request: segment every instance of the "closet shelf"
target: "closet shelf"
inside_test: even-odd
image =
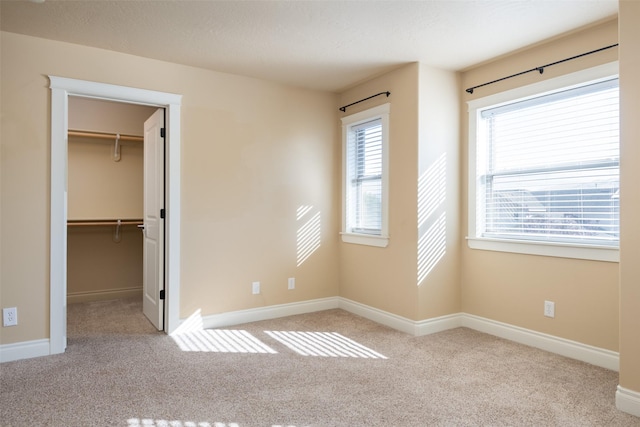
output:
[[[93,132],[69,129],[68,136],[85,137],[105,139],[113,140],[119,137],[119,140],[126,141],[134,141],[143,142],[144,138],[141,136],[110,133],[97,132]]]
[[[109,220],[68,220],[67,223],[68,226],[112,226],[139,225],[143,225],[143,219],[135,219],[115,220],[111,219]]]

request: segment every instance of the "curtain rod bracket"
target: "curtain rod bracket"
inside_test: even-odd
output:
[[[352,103],[339,108],[340,111],[345,112],[348,107],[355,105],[362,102],[381,95],[386,95],[386,97],[389,97],[391,93],[388,91],[384,92],[381,92],[377,94],[368,97]]]

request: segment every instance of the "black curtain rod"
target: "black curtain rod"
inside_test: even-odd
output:
[[[532,72],[537,71],[541,74],[544,72],[544,68],[559,64],[565,62],[605,50],[618,46],[618,43],[604,47],[591,51],[567,58],[554,62],[541,66],[537,67],[495,80],[466,89],[466,93],[473,94],[474,89],[475,89],[492,84],[508,79]]]
[[[377,94],[368,97],[352,103],[345,106],[339,108],[340,111],[345,112],[347,108],[354,105],[370,99],[384,94],[389,98],[390,92],[388,91],[385,92],[381,92]]]

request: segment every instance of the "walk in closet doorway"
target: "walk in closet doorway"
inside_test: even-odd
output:
[[[143,211],[144,205],[144,122],[156,112],[156,107],[76,97],[69,97],[68,110],[68,166],[67,235],[67,304],[81,303],[98,304],[107,301],[120,300],[124,304],[131,303],[132,299],[142,302],[143,296],[143,281],[144,261],[143,257],[144,229]]]
[[[159,130],[157,117],[162,113],[164,137],[153,139],[156,146],[161,138],[164,146],[163,154],[153,159],[146,155],[155,151],[145,150],[145,162],[154,163],[154,168],[144,167],[145,171],[154,169],[164,177],[164,218],[161,222],[145,211],[145,227],[147,222],[159,224],[151,233],[145,228],[145,249],[148,241],[158,243],[157,250],[159,261],[155,266],[164,296],[164,300],[156,293],[155,315],[163,316],[157,327],[167,333],[173,332],[180,324],[180,244],[181,201],[180,192],[181,170],[180,164],[181,140],[181,108],[182,96],[178,94],[89,81],[49,75],[51,94],[51,148],[50,239],[50,324],[49,355],[64,353],[67,346],[67,274],[68,166],[69,100],[74,97],[137,105],[152,106],[157,109],[151,119],[152,129]],[[153,132],[145,128],[145,136]],[[156,233],[163,233],[158,241]],[[144,291],[145,298],[151,293]]]

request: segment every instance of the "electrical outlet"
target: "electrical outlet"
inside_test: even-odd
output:
[[[255,295],[260,294],[260,282],[253,282],[252,285],[252,293]]]
[[[551,301],[545,301],[544,304],[544,316],[552,318],[556,317],[555,316],[555,303]]]
[[[289,279],[288,277],[288,290],[292,290],[295,289],[295,279],[294,277],[290,277]]]
[[[3,311],[3,326],[7,327],[8,326],[13,326],[17,325],[17,310],[16,306],[11,308],[4,308]]]

